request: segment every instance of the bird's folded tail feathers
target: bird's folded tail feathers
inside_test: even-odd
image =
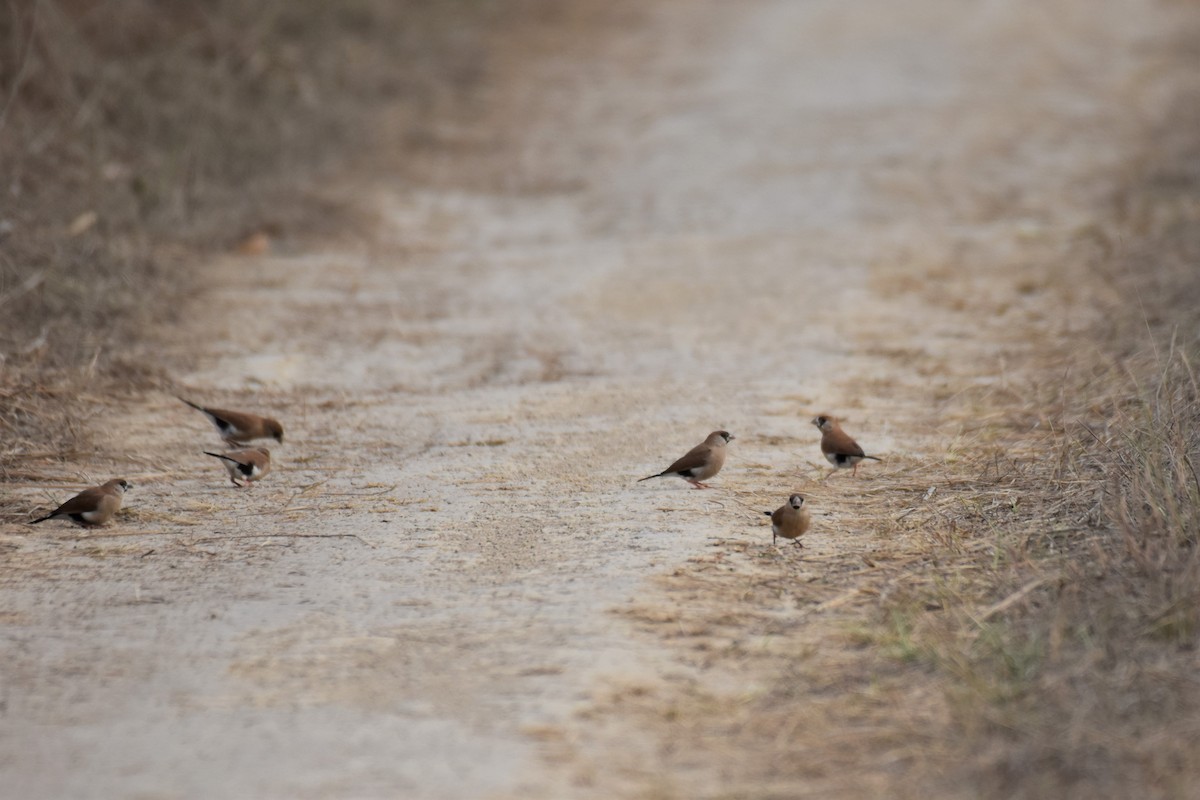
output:
[[[55,515],[51,514],[31,521],[30,524],[37,524],[45,521],[50,519]]]
[[[180,396],[176,396],[180,401],[193,408],[202,412],[207,413],[207,411],[201,406]]]
[[[878,457],[868,455],[864,455],[863,458],[877,461],[882,462],[882,459]]]
[[[205,454],[221,459],[230,461],[236,464],[241,464],[237,460],[226,455],[222,454],[215,453],[207,451],[204,451]]]
[[[773,512],[769,511],[763,511],[762,513],[768,516],[772,516],[773,514]]]
[[[667,475],[668,473],[664,471],[664,472],[644,477],[635,482],[640,482],[654,478],[661,477]]]

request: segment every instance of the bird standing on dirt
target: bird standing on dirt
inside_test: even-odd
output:
[[[234,450],[223,454],[205,451],[206,454],[222,460],[230,475],[231,481],[237,487],[248,488],[271,471],[270,451],[263,447]],[[239,478],[244,482],[239,484]]]
[[[212,422],[223,439],[231,445],[248,443],[257,439],[272,438],[281,443],[283,442],[283,430],[281,424],[274,419],[249,413],[204,407],[180,397],[181,401],[205,414]]]
[[[54,512],[35,520],[30,524],[35,524],[59,517],[68,517],[78,524],[85,527],[102,525],[109,521],[120,508],[124,494],[132,485],[124,479],[113,479],[101,485],[89,488],[62,504]]]
[[[792,494],[789,498],[788,502],[772,512],[767,511],[763,513],[771,517],[773,538],[772,544],[775,545],[777,537],[793,540],[797,546],[803,547],[799,539],[810,527],[811,519],[808,510],[804,508],[805,500],[800,494]]]
[[[711,488],[702,482],[713,477],[721,470],[725,460],[727,443],[737,438],[725,431],[713,431],[706,439],[660,473],[642,478],[638,482],[654,478],[675,475],[693,484],[693,488]]]
[[[841,428],[836,418],[828,415],[819,415],[811,421],[822,433],[820,447],[827,460],[837,469],[853,467],[853,474],[856,475],[858,465],[863,459],[882,460],[877,457],[866,455],[862,447]]]

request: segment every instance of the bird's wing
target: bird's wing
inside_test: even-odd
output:
[[[835,430],[827,434],[828,438],[829,452],[852,456],[863,457],[865,453],[855,440],[843,431]]]
[[[243,431],[248,431],[254,429],[261,423],[261,419],[255,415],[247,413],[222,409],[209,408],[203,410],[218,423],[222,422],[227,425]]]
[[[77,514],[97,509],[106,493],[100,487],[93,487],[85,490],[67,501],[54,511],[50,516]]]
[[[708,445],[703,443],[698,445],[676,461],[663,472],[666,473],[676,473],[698,468],[703,467],[707,462],[713,449]]]

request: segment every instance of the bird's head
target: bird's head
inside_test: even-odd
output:
[[[113,479],[105,485],[123,494],[131,488],[132,488],[132,484],[125,479]]]
[[[283,443],[283,430],[281,424],[277,421],[273,419],[266,419],[264,423],[269,434],[279,443]]]
[[[722,431],[714,431],[708,438],[710,443],[715,444],[723,445],[735,439],[736,437],[726,431],[720,430]]]
[[[792,508],[798,510],[805,504],[805,500],[800,494],[792,494],[789,499],[789,503]]]
[[[821,414],[811,420],[811,423],[823,432],[827,432],[833,430],[837,420],[833,417],[826,414]]]

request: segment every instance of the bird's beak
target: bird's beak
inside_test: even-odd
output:
[[[730,441],[735,440],[737,437],[733,435],[730,435],[729,438]]]

